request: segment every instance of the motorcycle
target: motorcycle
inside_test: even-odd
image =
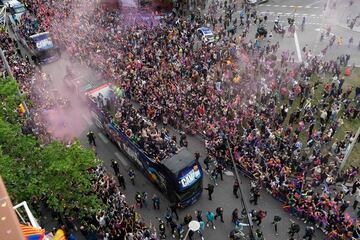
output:
[[[285,32],[285,30],[280,23],[275,23],[274,26],[274,31],[279,34],[284,34]]]

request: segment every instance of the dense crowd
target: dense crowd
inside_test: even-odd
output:
[[[150,158],[160,162],[162,160],[174,154],[178,151],[178,147],[176,145],[176,140],[171,137],[169,133],[169,130],[164,127],[160,130],[158,129],[157,124],[143,117],[138,109],[134,108],[129,100],[121,99],[119,101],[114,97],[106,101],[100,93],[96,100],[97,103],[107,102],[104,106],[98,106],[103,109],[111,119],[127,136],[130,139],[142,149]],[[114,116],[110,116],[112,111],[115,112]]]
[[[29,37],[38,33],[43,32],[44,29],[41,29],[39,24],[39,20],[33,16],[28,12],[26,12],[22,15],[16,30],[19,35],[24,39],[28,39]]]
[[[108,176],[107,172],[102,167],[98,167],[97,169],[92,170],[96,177],[94,184],[94,191],[97,192],[108,209],[104,209],[96,215],[95,219],[90,219],[87,222],[88,226],[84,226],[84,229],[94,229],[98,235],[98,239],[157,239],[156,231],[147,227],[139,214],[135,210],[133,205],[129,205],[126,200],[126,197],[118,187],[115,180]],[[86,232],[87,236],[91,232]]]
[[[235,37],[234,29],[229,27],[234,6],[229,4],[226,20],[194,17],[190,20],[172,15],[159,20],[152,16],[146,21],[132,13],[125,15],[116,10],[105,10],[96,5],[95,0],[86,2],[26,0],[27,4],[39,18],[45,20],[39,24],[51,30],[54,37],[73,57],[102,73],[103,77],[110,79],[125,92],[125,96],[134,100],[140,104],[142,113],[149,119],[168,123],[176,128],[203,135],[206,139],[206,144],[210,157],[226,167],[231,154],[225,146],[225,139],[229,139],[236,161],[245,173],[257,180],[275,197],[284,202],[284,208],[294,215],[316,225],[324,231],[328,239],[349,239],[358,226],[356,221],[345,212],[349,204],[344,198],[349,192],[331,191],[329,187],[337,182],[347,183],[353,181],[358,172],[357,168],[353,167],[338,176],[338,168],[350,143],[355,140],[353,132],[347,132],[343,139],[333,139],[345,119],[358,119],[360,110],[360,89],[344,88],[346,78],[343,74],[340,61],[325,61],[322,56],[315,56],[307,49],[304,63],[297,65],[290,64],[292,56],[288,51],[283,53],[279,64],[276,56],[279,46],[268,43],[263,47],[243,36]],[[159,132],[154,126],[142,126],[142,121],[135,110],[125,108],[114,117],[127,126],[122,126],[128,134],[144,139],[144,135],[151,139],[146,148],[149,155],[160,158],[160,142],[167,137],[166,133]],[[105,186],[105,201],[124,211],[129,211],[125,221],[133,221],[133,212],[123,205],[113,188],[114,184],[107,176],[99,173],[99,184]],[[215,26],[218,41],[212,44],[204,44],[196,38],[196,30],[203,25]],[[20,75],[32,70],[26,62],[23,68],[18,67],[22,60],[10,43],[10,61],[19,80],[27,78]],[[127,229],[120,217],[104,222],[104,212],[97,217],[101,228],[120,224],[120,229]],[[244,24],[251,22],[256,17],[249,8],[244,7]],[[137,25],[125,24],[130,19],[136,19]],[[323,88],[322,95],[318,100],[314,94]],[[141,224],[136,228],[143,234]],[[211,8],[216,12],[217,8],[215,3]],[[31,87],[24,84],[23,91]],[[323,191],[317,191],[319,186],[323,186]],[[319,78],[316,82],[310,80],[314,77]],[[117,233],[110,229],[103,232]],[[353,192],[360,196],[360,191]]]

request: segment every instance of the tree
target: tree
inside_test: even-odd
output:
[[[56,141],[44,147],[40,147],[39,141],[32,136],[23,135],[19,122],[21,117],[17,113],[18,106],[21,101],[21,97],[17,96],[18,86],[14,80],[10,79],[0,79],[0,96],[3,106],[0,112],[0,173],[3,177],[11,198],[15,202],[27,201],[31,204],[34,199],[37,203],[41,198],[53,210],[63,215],[83,217],[89,215],[89,212],[94,212],[102,207],[100,198],[92,190],[93,175],[88,170],[97,166],[99,162],[92,151],[84,148],[77,142],[69,147],[67,147]]]
[[[89,211],[92,212],[98,211],[101,207],[101,202],[96,194],[92,190],[93,175],[88,172],[89,169],[95,167],[100,163],[95,158],[94,153],[89,149],[84,149],[79,142],[74,143],[68,148],[58,142],[53,142],[42,151],[42,155],[46,166],[41,175],[44,180],[40,184],[41,190],[46,194],[47,202],[50,207],[66,215],[71,215],[71,213],[78,212],[81,217],[89,216]]]
[[[16,123],[17,117],[17,113],[18,107],[21,102],[21,97],[17,94],[18,92],[18,86],[16,82],[9,77],[9,78],[4,79],[0,79],[1,82],[0,87],[0,102],[1,100],[0,114],[5,120],[11,123]]]

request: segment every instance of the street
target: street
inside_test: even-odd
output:
[[[257,6],[256,10],[262,15],[268,15],[268,31],[271,31],[275,19],[278,15],[282,24],[287,25],[287,17],[295,16],[297,27],[301,24],[302,19],[305,15],[306,21],[304,31],[300,31],[298,27],[295,38],[286,36],[282,38],[279,34],[273,33],[272,43],[279,41],[281,51],[296,52],[295,62],[299,62],[304,56],[303,48],[311,49],[314,54],[318,54],[328,43],[328,38],[320,43],[320,35],[328,26],[332,28],[331,32],[337,36],[343,36],[345,43],[341,46],[335,46],[328,51],[327,58],[333,58],[346,53],[351,53],[351,64],[360,65],[360,52],[357,48],[357,43],[360,39],[360,33],[346,28],[342,25],[331,24],[335,18],[333,14],[340,10],[324,9],[325,1],[275,0]],[[113,173],[111,166],[111,159],[116,159],[122,167],[120,172],[126,177],[126,193],[128,203],[135,203],[135,193],[146,191],[148,195],[147,207],[138,210],[149,225],[158,228],[158,222],[157,217],[164,219],[166,209],[170,203],[161,193],[121,152],[116,145],[112,144],[93,122],[89,114],[82,114],[81,118],[84,128],[80,138],[84,146],[89,146],[85,135],[90,129],[96,133],[97,146],[96,151],[98,158],[102,160],[107,170]],[[213,211],[220,206],[224,208],[224,217],[225,223],[216,222],[216,230],[205,228],[205,240],[226,239],[229,233],[233,228],[231,221],[231,213],[236,208],[243,209],[240,200],[235,198],[232,193],[232,188],[234,177],[232,172],[227,171],[224,177],[224,181],[219,180],[213,195],[213,201],[208,201],[206,190],[198,202],[192,206],[179,211],[180,223],[188,212],[195,218],[195,211],[202,210],[203,214],[209,210]],[[241,185],[248,211],[254,209],[267,211],[267,216],[260,227],[266,240],[288,239],[287,231],[292,221],[296,222],[302,227],[299,236],[303,235],[306,224],[291,216],[282,209],[282,205],[263,189],[258,206],[249,203],[250,183],[249,179],[240,174],[242,181]],[[65,57],[61,61],[45,66],[44,70],[49,73],[58,88],[64,88],[62,84],[66,66],[71,65]],[[206,154],[204,144],[199,136],[188,136],[189,144],[189,150],[193,153],[197,152],[201,154],[201,164]],[[161,197],[161,207],[160,211],[153,210],[151,199],[154,194]],[[275,235],[272,223],[274,215],[280,216],[282,219],[279,225],[279,236]],[[127,171],[131,168],[136,171],[135,186],[130,183]],[[92,75],[91,70],[84,66],[76,65],[77,72],[86,72],[82,75]],[[314,239],[324,239],[324,234],[317,229]],[[347,46],[346,42],[352,35],[355,40],[353,46]],[[250,29],[249,38],[254,38],[256,29],[253,25]],[[209,181],[209,174],[204,175],[204,187]],[[337,8],[346,8],[345,4]],[[337,21],[344,16],[337,16]],[[179,134],[171,129],[172,134]],[[349,10],[355,11],[353,7]],[[246,228],[243,232],[248,232]]]
[[[324,48],[328,45],[331,36],[335,35],[337,39],[342,38],[343,42],[341,45],[337,44],[328,49],[325,59],[332,59],[344,54],[351,54],[350,65],[360,65],[360,51],[359,47],[360,39],[360,27],[356,26],[351,30],[347,27],[346,20],[348,16],[353,18],[359,14],[357,10],[360,6],[360,2],[356,0],[350,8],[348,1],[337,1],[336,8],[333,8],[332,1],[324,0],[317,1],[309,0],[271,0],[263,4],[256,5],[255,8],[260,16],[268,16],[267,27],[269,34],[271,30],[273,36],[271,40],[272,43],[279,41],[281,50],[296,54],[295,62],[300,62],[304,56],[303,48],[306,47],[306,50],[311,50],[314,55],[319,55]],[[296,37],[285,35],[284,38],[273,31],[274,20],[279,16],[282,25],[287,29],[288,23],[286,18],[294,17],[296,26]],[[327,37],[322,41],[320,41],[321,32],[325,32],[329,27],[331,28],[330,37]],[[248,39],[253,39],[256,31],[256,27],[252,25]],[[305,18],[305,26],[303,31],[301,31],[301,24],[304,16]],[[349,39],[353,37],[353,43],[349,45]],[[240,9],[237,13],[234,17],[238,17]]]
[[[72,121],[81,122],[83,129],[79,138],[85,147],[89,147],[86,136],[86,133],[91,130],[96,134],[96,152],[99,159],[103,161],[104,165],[109,172],[113,173],[111,166],[111,159],[116,159],[122,167],[120,171],[124,176],[126,180],[126,188],[125,192],[128,203],[135,203],[135,193],[146,191],[148,195],[147,207],[138,210],[146,222],[157,228],[159,224],[157,217],[164,219],[166,210],[170,203],[154,185],[124,156],[115,144],[111,143],[107,137],[98,129],[91,118],[89,113],[80,115],[78,119],[66,119],[70,122]],[[214,211],[218,207],[224,207],[224,224],[217,220],[215,224],[216,230],[209,228],[205,228],[205,238],[210,240],[227,239],[228,235],[233,228],[231,221],[231,216],[232,212],[235,208],[242,209],[240,199],[236,199],[232,193],[232,188],[234,181],[234,177],[232,172],[226,171],[224,175],[224,181],[218,180],[218,184],[215,188],[212,201],[208,200],[206,191],[204,191],[200,200],[192,206],[179,210],[180,223],[182,222],[185,215],[189,212],[195,219],[195,211],[202,210],[204,215],[207,210]],[[297,222],[301,227],[300,237],[304,234],[305,224],[297,219],[291,217],[283,210],[280,202],[276,200],[264,190],[262,190],[259,204],[255,206],[249,203],[250,183],[249,179],[239,173],[242,181],[241,185],[248,211],[254,209],[267,211],[267,216],[260,227],[264,234],[266,240],[284,239],[288,238],[287,231],[291,223],[290,220]],[[66,66],[71,65],[65,56],[59,62],[44,66],[44,71],[51,75],[55,88],[64,89],[61,91],[66,97],[74,94],[66,91],[63,82]],[[189,145],[189,149],[192,153],[199,152],[201,155],[200,162],[202,163],[206,153],[203,141],[197,136],[188,136]],[[279,225],[279,236],[275,235],[274,229],[271,223],[275,215],[280,216],[282,219]],[[160,211],[153,210],[151,199],[154,194],[161,197]],[[92,71],[86,67],[79,64],[72,64],[72,67],[77,69],[77,73],[84,73],[88,74]],[[134,187],[128,177],[128,171],[130,168],[134,169],[136,174]],[[204,187],[209,183],[209,174],[205,174],[203,183]],[[315,239],[323,239],[324,235],[321,231],[317,231]],[[179,134],[170,129],[172,134]],[[245,227],[244,232],[249,232]],[[172,239],[169,234],[167,239]],[[72,98],[73,102],[77,98]],[[71,104],[80,104],[74,102]],[[255,224],[254,230],[257,228]]]
[[[334,10],[327,0],[316,1],[312,0],[271,0],[266,3],[256,6],[257,12],[262,16],[267,15],[268,35],[272,30],[274,21],[279,15],[281,24],[287,26],[287,18],[294,15],[297,27],[295,35],[282,37],[273,32],[270,40],[273,44],[279,40],[281,51],[288,51],[296,56],[294,62],[302,62],[305,56],[303,49],[310,50],[317,55],[328,45],[329,39],[320,40],[320,36],[327,28],[332,27],[330,36],[343,37],[342,45],[335,43],[327,52],[325,59],[333,59],[344,54],[351,54],[350,65],[360,65],[360,50],[358,46],[360,39],[360,28],[356,25],[353,30],[349,29],[346,24],[347,15],[356,16],[360,7],[360,0],[350,7],[347,1],[340,2]],[[137,210],[145,222],[151,226],[158,228],[159,222],[157,218],[164,219],[166,210],[170,203],[154,185],[123,154],[116,145],[111,142],[95,124],[84,103],[72,90],[65,86],[63,79],[66,72],[66,67],[70,66],[87,81],[97,81],[97,74],[86,66],[79,63],[70,62],[68,54],[64,54],[58,62],[43,66],[43,71],[50,75],[52,82],[52,88],[62,96],[70,99],[72,106],[82,110],[69,113],[64,116],[71,130],[76,132],[83,146],[90,147],[85,134],[91,130],[96,134],[96,154],[108,171],[113,174],[110,161],[114,159],[118,161],[121,167],[120,171],[126,180],[126,187],[125,194],[129,204],[135,203],[135,193],[147,191],[148,195],[147,206]],[[241,201],[233,196],[232,191],[234,180],[234,174],[230,171],[225,171],[224,180],[218,179],[218,184],[215,188],[212,201],[208,200],[205,189],[200,200],[188,208],[179,210],[180,217],[179,222],[183,221],[184,216],[189,213],[195,220],[195,211],[202,210],[204,220],[206,211],[214,211],[218,207],[224,207],[224,224],[218,219],[215,223],[216,229],[205,228],[204,239],[215,240],[226,239],[233,226],[231,222],[231,215],[234,208],[242,209]],[[254,209],[267,211],[267,215],[261,226],[254,225],[254,230],[260,228],[264,234],[266,240],[289,239],[287,232],[292,221],[298,223],[301,228],[298,239],[304,235],[304,230],[307,225],[299,219],[294,218],[284,211],[281,203],[264,190],[261,191],[261,197],[257,206],[252,205],[249,201],[250,197],[250,180],[239,172],[241,180],[241,187],[248,212]],[[192,153],[199,152],[201,156],[199,161],[203,164],[203,160],[206,155],[206,151],[203,140],[200,136],[192,136],[188,135],[189,149]],[[161,197],[160,211],[153,209],[151,199],[154,194]],[[282,220],[279,224],[279,235],[276,235],[272,224],[274,216],[280,216]],[[135,170],[135,185],[132,185],[128,177],[128,170],[131,168]],[[256,28],[253,24],[250,29],[248,39],[254,39]],[[324,239],[324,234],[318,229],[313,239]],[[210,182],[209,174],[205,172],[203,186],[205,187]],[[303,32],[300,28],[304,16],[306,23]],[[171,128],[170,132],[179,138],[178,132]],[[351,36],[354,40],[352,44],[347,44]],[[172,239],[167,229],[167,239]],[[79,239],[84,239],[81,235],[77,235]],[[243,232],[248,233],[246,226]],[[196,239],[201,239],[196,234]]]

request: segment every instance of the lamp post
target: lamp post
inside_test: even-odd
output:
[[[358,139],[360,135],[360,127],[359,127],[355,135],[354,139],[350,144],[348,148],[342,161],[341,160],[341,164],[338,171],[338,174],[341,174],[342,171],[347,163],[347,162],[352,151],[356,143],[358,143]]]
[[[242,205],[246,212],[247,217],[249,224],[249,232],[250,238],[251,240],[254,239],[254,235],[252,225],[252,221],[247,210],[246,204],[245,204],[241,187],[239,187],[240,196]],[[241,183],[241,179],[240,178],[237,170],[237,166],[234,159],[232,149],[229,142],[227,135],[225,135],[225,138],[227,146],[230,152],[230,155],[231,159],[234,169],[234,173],[236,178],[239,183]]]
[[[197,231],[200,229],[200,223],[198,221],[194,220],[192,220],[188,225],[188,230],[184,238],[184,240],[186,240],[188,236],[190,231],[196,232]]]

